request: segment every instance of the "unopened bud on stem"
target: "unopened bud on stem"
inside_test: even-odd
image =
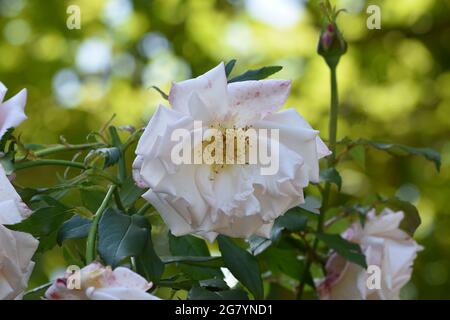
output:
[[[320,37],[318,45],[318,53],[323,56],[329,66],[333,68],[337,65],[341,56],[346,53],[347,49],[347,44],[342,35],[336,23],[336,19],[338,15],[342,10],[337,10],[330,5],[329,0],[324,4],[322,4],[322,10],[324,14],[325,18]]]

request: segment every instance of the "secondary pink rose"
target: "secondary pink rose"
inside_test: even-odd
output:
[[[367,266],[373,265],[379,267],[381,274],[381,284],[380,289],[369,289],[367,281],[370,274],[360,266],[349,262],[337,254],[332,254],[326,265],[327,274],[326,279],[317,287],[321,299],[328,299],[339,300],[343,299],[362,300],[368,299],[375,300],[386,300],[399,299],[400,289],[411,279],[412,267],[418,251],[423,249],[408,234],[399,228],[400,223],[404,217],[404,212],[394,212],[386,207],[380,215],[376,215],[375,208],[368,215],[363,228],[359,222],[355,222],[342,236],[348,240],[359,244],[366,257]]]
[[[119,267],[113,270],[109,267],[105,267],[98,263],[92,263],[80,270],[80,287],[78,288],[74,285],[71,286],[68,273],[62,278],[57,279],[45,293],[45,297],[50,300],[159,300],[159,298],[146,292],[152,287],[152,283],[148,281],[138,274],[127,268],[123,267]]]

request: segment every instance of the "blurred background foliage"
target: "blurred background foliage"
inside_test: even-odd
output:
[[[30,92],[26,109],[29,119],[16,129],[25,143],[57,143],[61,134],[71,143],[83,143],[90,131],[97,130],[115,113],[115,125],[143,126],[159,103],[166,103],[150,86],[157,85],[167,92],[171,81],[179,81],[204,72],[220,62],[236,58],[238,62],[235,73],[265,65],[280,65],[285,68],[276,76],[293,80],[292,93],[286,106],[293,106],[326,137],[329,100],[329,77],[326,65],[316,53],[320,24],[318,1],[281,0],[146,0],[0,0],[0,79],[9,89],[8,97],[25,87]],[[439,174],[432,165],[421,158],[395,158],[378,151],[368,151],[365,169],[350,161],[342,163],[338,168],[343,178],[343,192],[352,196],[365,197],[375,192],[388,196],[396,195],[417,205],[423,221],[415,237],[426,249],[420,253],[414,269],[413,279],[403,292],[405,298],[450,298],[450,210],[447,204],[450,192],[450,0],[406,0],[386,1],[342,0],[333,2],[347,10],[338,20],[350,49],[339,64],[338,73],[341,107],[338,137],[363,137],[379,141],[400,143],[418,147],[432,147],[441,152],[443,164]],[[50,255],[39,258],[30,286],[42,284],[66,263],[56,248]],[[39,187],[51,184],[56,177],[52,168],[39,168],[18,173],[18,184]],[[368,4],[378,4],[381,9],[382,21],[381,30],[368,30],[366,26]],[[81,8],[81,30],[68,30],[66,8],[73,3]]]

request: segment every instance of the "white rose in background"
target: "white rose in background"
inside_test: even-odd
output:
[[[152,287],[152,283],[148,281],[141,276],[127,268],[123,267],[117,267],[114,271],[109,267],[105,267],[100,264],[94,262],[80,270],[80,289],[69,286],[70,275],[66,274],[64,278],[58,278],[45,293],[45,297],[50,300],[159,300],[159,298],[146,292]]]
[[[10,128],[18,126],[19,124],[27,118],[24,112],[27,97],[27,93],[26,89],[21,90],[20,92],[6,102],[2,102],[7,91],[7,88],[0,81],[0,138],[4,135],[6,131]]]
[[[19,196],[7,177],[2,166],[0,164],[0,300],[7,300],[19,298],[27,286],[34,264],[31,260],[38,246],[38,241],[29,234],[9,230],[4,225],[11,224],[15,224],[21,221],[29,214],[29,210],[21,200]]]
[[[157,109],[140,140],[136,150],[137,157],[133,165],[134,177],[137,185],[151,189],[142,196],[151,203],[160,213],[174,235],[197,234],[211,241],[220,233],[234,237],[247,237],[254,234],[269,237],[274,220],[289,209],[304,202],[303,189],[311,182],[319,182],[319,159],[329,154],[329,150],[318,136],[319,132],[315,130],[293,109],[278,112],[285,102],[290,92],[290,81],[280,80],[270,80],[235,82],[228,85],[223,63],[198,78],[172,84],[169,99],[172,109],[161,106]],[[231,128],[279,129],[279,141],[271,142],[279,144],[279,171],[273,175],[260,175],[261,165],[229,165],[219,166],[203,164],[185,164],[175,165],[171,158],[171,152],[177,143],[171,140],[171,134],[176,129],[186,129],[194,136],[194,121],[201,121],[204,128],[213,128],[219,130]]]
[[[365,299],[380,300],[388,300],[399,299],[400,290],[411,278],[413,263],[418,251],[423,249],[406,233],[398,228],[404,216],[404,212],[394,212],[389,209],[384,209],[380,215],[376,215],[375,208],[368,213],[364,227],[358,222],[354,223],[349,229],[344,232],[343,237],[348,240],[359,244],[366,257],[367,266],[374,265],[379,267],[381,272],[381,289],[368,289],[367,280],[370,275],[361,267],[348,261],[336,254],[332,254],[326,265],[327,273],[326,279],[319,285],[318,289],[321,299],[346,300],[352,299],[357,300]]]

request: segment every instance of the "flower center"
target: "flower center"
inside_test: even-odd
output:
[[[219,123],[215,123],[210,125],[203,138],[202,143],[202,152],[205,163],[210,165],[211,172],[210,179],[214,180],[215,176],[232,165],[238,164],[241,165],[249,165],[249,154],[251,146],[251,137],[255,136],[253,126],[246,126],[238,129],[235,125],[227,127]]]

